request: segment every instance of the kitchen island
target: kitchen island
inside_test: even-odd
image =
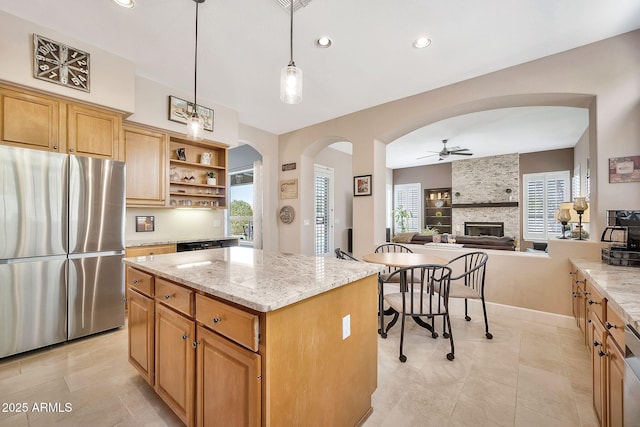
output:
[[[351,426],[361,425],[371,412],[371,396],[377,385],[377,275],[379,267],[371,264],[327,258],[232,247],[226,248],[124,259],[128,271],[129,305],[129,360],[156,392],[187,425],[221,425],[282,426],[286,425]]]

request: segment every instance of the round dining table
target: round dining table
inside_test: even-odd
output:
[[[447,259],[434,255],[418,253],[398,252],[382,252],[378,253],[371,253],[364,255],[362,259],[367,262],[386,265],[390,267],[399,268],[407,267],[417,265],[431,264],[440,265],[445,265],[449,262]]]

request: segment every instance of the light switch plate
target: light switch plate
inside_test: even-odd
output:
[[[350,315],[346,315],[342,320],[342,339],[344,340],[350,336]]]

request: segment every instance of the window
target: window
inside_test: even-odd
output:
[[[234,237],[238,237],[241,245],[251,245],[253,241],[253,169],[230,173],[230,180],[229,197],[231,201],[229,208],[229,229]]]
[[[409,212],[410,216],[406,225],[406,231],[413,231],[417,232],[421,230],[422,219],[421,215],[422,211],[421,202],[421,188],[420,183],[413,183],[409,184],[402,184],[394,185],[394,211],[400,206]],[[394,226],[394,232],[398,233],[402,231],[399,224],[395,223]]]
[[[523,229],[524,239],[534,241],[544,241],[561,233],[561,224],[555,220],[555,212],[562,202],[570,200],[570,171],[565,171],[523,175],[524,206],[523,213]]]

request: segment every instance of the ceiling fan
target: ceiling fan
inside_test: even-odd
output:
[[[442,140],[443,145],[443,149],[439,152],[431,152],[435,154],[428,155],[419,157],[416,159],[421,159],[430,157],[438,155],[439,157],[439,161],[442,161],[450,155],[457,155],[470,156],[474,154],[470,152],[468,148],[464,148],[456,147],[447,148],[448,139]]]

